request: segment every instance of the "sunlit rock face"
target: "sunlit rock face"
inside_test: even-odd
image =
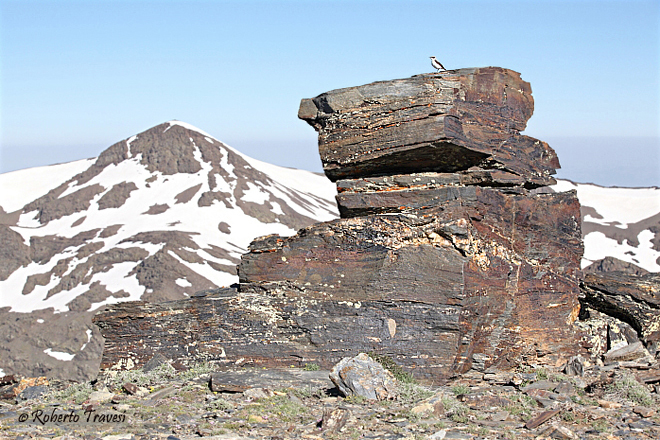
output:
[[[582,248],[580,232],[580,206],[574,192],[554,193],[545,186],[556,183],[551,176],[559,165],[555,152],[544,142],[519,134],[534,110],[530,86],[514,71],[491,67],[451,71],[331,91],[302,102],[299,116],[319,131],[319,148],[326,175],[337,182],[341,219],[308,227],[293,237],[255,241],[239,266],[240,290],[275,294],[332,303],[359,302],[362,307],[346,316],[327,316],[327,322],[342,321],[347,333],[327,336],[318,344],[352,350],[373,350],[393,355],[423,378],[445,377],[474,368],[511,367],[527,356],[554,359],[580,349],[572,324],[578,316],[578,278]],[[350,325],[351,315],[370,316],[397,322],[395,336],[379,335],[371,321],[358,319]],[[379,310],[375,303],[389,303],[387,311]]]

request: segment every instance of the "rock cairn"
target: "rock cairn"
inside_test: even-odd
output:
[[[254,240],[238,267],[239,287],[200,294],[191,299],[160,305],[127,303],[111,306],[95,318],[106,340],[102,367],[140,366],[158,351],[170,359],[209,359],[230,365],[281,366],[314,363],[328,369],[342,358],[366,351],[388,356],[418,379],[435,383],[464,372],[511,368],[522,362],[557,365],[581,349],[572,324],[578,316],[579,264],[582,253],[579,203],[574,192],[556,193],[545,189],[559,164],[555,152],[544,142],[520,134],[534,109],[530,86],[511,70],[489,67],[428,74],[331,91],[301,102],[299,116],[319,131],[319,148],[326,175],[337,183],[341,218],[302,229],[293,237],[267,236]]]

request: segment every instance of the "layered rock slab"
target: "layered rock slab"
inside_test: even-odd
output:
[[[446,377],[472,368],[483,369],[493,365],[511,367],[528,349],[543,355],[575,352],[577,344],[571,325],[578,315],[578,272],[582,250],[579,225],[579,205],[574,193],[548,194],[508,194],[491,188],[457,187],[457,197],[441,202],[434,200],[435,206],[401,213],[362,216],[314,225],[289,238],[270,236],[253,242],[238,268],[241,291],[327,301],[350,302],[364,307],[364,301],[385,302],[392,305],[413,303],[427,305],[429,312],[406,318],[413,328],[426,329],[399,345],[389,340],[374,342],[372,350],[386,353],[424,376],[432,370],[432,375]]]
[[[471,196],[412,214],[372,215],[317,224],[304,229],[295,237],[268,236],[253,242],[239,267],[240,290],[228,289],[190,299],[156,305],[132,302],[110,306],[94,318],[106,340],[102,367],[140,366],[156,353],[178,361],[213,360],[230,365],[238,362],[261,366],[281,366],[314,362],[328,369],[342,358],[360,351],[372,351],[390,356],[422,380],[439,381],[473,368],[481,371],[491,366],[507,368],[530,356],[552,364],[578,350],[570,323],[578,316],[577,273],[581,250],[578,218],[579,206],[573,193],[530,195],[503,194],[493,189],[473,187]],[[552,212],[557,219],[553,225],[545,221]]]
[[[513,176],[523,176],[530,186],[541,186],[555,183],[550,176],[559,165],[556,154],[546,143],[520,134],[533,112],[533,101],[530,84],[522,80],[519,73],[497,67],[452,70],[438,74],[419,75],[406,79],[377,82],[361,86],[335,90],[301,101],[299,116],[319,132],[319,150],[326,175],[332,180],[427,171],[449,173],[474,168],[503,170]]]
[[[646,347],[651,353],[660,356],[660,274],[649,273],[641,275],[637,275],[616,271],[604,273],[586,273],[581,285],[584,296],[583,301],[588,305],[603,313],[617,318],[633,327]]]

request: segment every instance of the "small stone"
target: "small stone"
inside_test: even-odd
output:
[[[90,394],[88,399],[91,404],[96,404],[108,402],[114,397],[114,393],[110,392],[106,389],[98,391],[95,391]]]
[[[162,355],[158,353],[157,352],[142,368],[143,372],[149,372],[155,369],[161,365],[168,362],[168,359],[166,358]]]
[[[589,418],[593,420],[598,420],[607,417],[607,412],[602,409],[602,408],[598,407],[598,408],[591,407],[586,409],[589,414]]]
[[[137,393],[139,388],[138,387],[138,386],[132,383],[124,383],[122,386],[122,387],[128,394],[133,395]]]
[[[150,390],[148,388],[144,387],[138,387],[138,390],[136,394],[134,395],[137,397],[142,397],[147,395],[150,394]],[[161,391],[157,391],[159,392],[154,393],[154,395],[156,395]],[[152,399],[155,397],[151,396],[149,397]]]
[[[322,431],[339,432],[346,424],[350,418],[352,414],[350,410],[342,408],[335,409],[328,409],[324,410],[323,415],[320,426]]]
[[[20,381],[14,376],[16,375],[6,375],[2,377],[0,377],[0,386],[1,386],[12,384],[17,383]]]
[[[241,393],[245,391],[251,387],[246,385],[235,381],[231,381],[226,379],[221,376],[214,373],[211,376],[209,383],[209,387],[213,392],[234,393]]]
[[[575,389],[573,385],[571,383],[565,382],[561,382],[559,385],[554,388],[554,392],[561,395],[571,395],[575,393]]]
[[[262,417],[257,415],[251,414],[248,417],[247,422],[250,423],[264,423],[265,421],[266,420]]]
[[[117,404],[119,405],[115,405],[114,409],[117,411],[122,412],[126,412],[130,410],[131,408],[131,406],[127,404]]]
[[[583,379],[578,377],[576,377],[572,380],[574,380],[574,384],[575,388],[583,390],[588,386],[587,382]]]
[[[398,393],[395,379],[392,373],[386,370],[378,363],[372,359],[366,353],[361,353],[352,358],[343,358],[338,364],[334,366],[330,374],[330,378],[344,396],[357,395],[374,400],[393,400],[398,397]]]
[[[560,397],[558,394],[545,390],[537,389],[533,389],[526,392],[526,394],[535,399],[537,403],[541,406],[545,408],[549,408],[555,406]]]
[[[442,440],[446,438],[447,432],[446,430],[442,430],[438,431],[428,437],[431,440]]]
[[[556,383],[546,380],[541,380],[527,385],[521,389],[521,391],[526,392],[534,389],[545,390],[551,390],[555,388],[556,387]]]
[[[473,394],[457,396],[457,400],[461,401],[467,405],[472,409],[484,409],[509,406],[513,403],[510,400],[502,397],[478,393],[480,394]]]
[[[504,421],[508,419],[510,415],[509,412],[505,411],[498,411],[491,416],[491,420],[496,421]]]
[[[646,371],[636,374],[637,380],[641,383],[650,384],[660,382],[660,370],[654,369]]]
[[[541,425],[557,414],[562,410],[559,409],[553,409],[555,410],[550,410],[542,412],[542,413],[528,421],[524,426],[528,429],[534,429]]]
[[[512,379],[512,375],[505,373],[498,372],[496,373],[485,373],[483,376],[483,380],[496,384],[506,384],[510,383]]]
[[[570,440],[578,438],[570,429],[561,425],[556,425],[558,426],[553,426],[547,429],[542,435],[546,437],[549,437],[553,439],[564,440]]]
[[[21,392],[17,397],[18,400],[29,400],[38,398],[47,393],[48,393],[48,387],[41,385],[33,386],[28,387]]]
[[[569,359],[564,368],[565,374],[569,376],[575,376],[582,377],[584,374],[584,359],[580,356],[574,356]]]
[[[645,418],[651,417],[656,414],[656,410],[647,407],[641,406],[637,406],[633,408],[633,412]]]
[[[604,400],[599,400],[597,401],[600,407],[607,409],[616,409],[621,408],[622,404],[615,402]]]
[[[604,360],[605,364],[611,364],[617,362],[630,361],[642,358],[643,357],[649,357],[649,353],[644,347],[642,343],[638,341],[615,350],[611,350],[604,354]]]
[[[248,398],[255,400],[269,398],[275,396],[274,392],[268,389],[264,388],[260,388],[251,388],[243,392],[243,395]]]

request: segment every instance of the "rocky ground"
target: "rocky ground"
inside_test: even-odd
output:
[[[495,371],[468,375],[438,386],[420,386],[393,365],[388,365],[397,378],[398,396],[395,400],[371,400],[355,395],[345,398],[328,378],[329,373],[310,363],[305,367],[274,370],[238,369],[231,371],[215,371],[212,365],[204,364],[188,368],[155,358],[142,369],[102,374],[92,383],[70,384],[24,379],[0,387],[0,439],[11,439],[188,439],[204,437],[218,439],[424,439],[660,439],[660,364],[617,362],[604,366],[578,362],[568,369],[528,365],[507,373]]]

